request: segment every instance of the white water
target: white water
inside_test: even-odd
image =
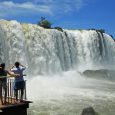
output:
[[[10,21],[0,20],[0,62],[6,62],[7,66],[8,67],[14,63],[15,61],[19,61],[24,64],[28,66],[27,72],[26,73],[30,76],[27,83],[28,99],[33,100],[34,102],[31,107],[28,114],[31,115],[80,115],[82,109],[88,106],[92,106],[99,112],[103,115],[114,115],[115,92],[114,88],[115,86],[114,81],[109,81],[104,79],[88,78],[79,73],[89,69],[92,70],[99,69],[103,69],[114,70],[115,58],[115,45],[114,41],[110,36],[106,34],[102,34],[93,30],[64,30],[64,33],[57,30],[51,29],[44,29],[36,25],[28,24],[21,24],[16,21]]]
[[[83,77],[85,76],[81,76],[75,71],[69,71],[67,72],[60,74],[62,75],[48,76],[37,76],[29,81],[28,80],[27,89],[28,93],[29,97],[28,96],[29,99],[34,101],[34,105],[33,103],[30,107],[30,110],[28,111],[28,115],[80,115],[83,108],[91,106],[94,107],[95,110],[102,115],[114,115],[115,111],[115,91],[114,86],[115,88],[115,82],[108,81],[103,79],[101,80],[89,78]]]
[[[54,99],[63,99],[65,95],[66,96],[71,96],[69,95],[78,96],[86,96],[90,97],[95,98],[95,96],[103,95],[107,96],[109,94],[105,94],[104,89],[99,89],[104,91],[102,92],[95,92],[95,90],[96,87],[98,91],[98,86],[99,88],[101,87],[100,85],[106,84],[106,83],[110,84],[114,84],[113,82],[109,81],[109,82],[105,80],[106,81],[94,79],[88,78],[83,77],[85,76],[81,76],[74,71],[69,71],[67,72],[60,74],[62,75],[48,76],[37,76],[31,79],[30,83],[29,81],[28,84],[28,92],[30,99],[35,100],[39,99],[48,100],[53,98]],[[87,91],[87,87],[92,88],[94,89],[88,92]],[[32,86],[33,88],[30,92],[29,90]],[[111,96],[115,97],[115,95],[111,95],[110,96],[111,99]]]
[[[108,68],[115,63],[115,46],[114,41],[110,36],[106,34],[102,34],[93,30],[64,30],[64,32],[56,31],[58,30],[48,29],[44,29],[36,25],[28,24],[21,24],[15,21],[9,21],[1,20],[0,23],[0,54],[1,54],[0,58],[0,62],[5,61],[3,62],[7,62],[8,66],[18,60],[25,64],[29,67],[28,72],[36,75],[40,74],[59,73],[59,72],[64,70],[68,70],[72,68],[82,69],[80,70],[87,69],[92,69],[101,67],[102,68]]]

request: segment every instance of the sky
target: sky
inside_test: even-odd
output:
[[[45,17],[47,20],[51,22],[52,26],[53,27],[57,27],[55,26],[61,27],[65,29],[89,29],[93,28],[98,29],[104,29],[106,32],[107,33],[111,35],[115,38],[115,0],[0,0],[0,19],[12,20],[16,20],[20,22],[37,24],[40,20],[41,17]]]

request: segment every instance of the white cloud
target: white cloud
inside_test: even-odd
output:
[[[15,3],[11,1],[6,1],[4,2],[0,2],[0,17],[10,16],[8,15],[12,16],[21,15],[19,14],[26,15],[33,14],[42,13],[46,13],[51,15],[52,13],[52,11],[50,7],[46,5],[42,4],[44,5],[40,5],[29,2],[21,3]]]
[[[40,3],[40,0],[33,0],[35,3],[40,4],[46,4],[46,5],[51,7],[53,9],[54,13],[72,13],[74,11],[78,11],[87,3],[85,2],[90,0],[42,0]]]
[[[52,0],[41,0],[43,1],[37,0],[27,0],[27,2],[23,2],[19,3],[13,2],[13,0],[12,1],[8,1],[0,2],[0,17],[8,17],[10,14],[10,16],[27,15],[34,14],[32,15],[37,14],[48,14],[50,15],[55,14],[53,15],[68,13],[72,13],[73,11],[77,11],[81,9],[83,6],[86,0],[54,0],[56,1]]]

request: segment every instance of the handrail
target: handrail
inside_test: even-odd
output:
[[[5,78],[15,78],[15,76],[8,75],[6,76],[0,76],[0,79]],[[26,76],[26,74],[23,74],[23,76]]]
[[[16,100],[14,89],[14,87],[15,79],[11,76],[3,76],[1,77],[0,75],[0,79],[3,78],[7,78],[6,87],[6,89],[4,89],[4,84],[2,84],[2,98],[5,98],[5,95],[6,97],[6,101],[10,103],[14,103]],[[26,80],[23,82],[25,83],[24,90],[24,94],[22,100],[26,101],[27,100],[26,91]],[[21,100],[21,92],[19,89],[18,94],[18,100]],[[11,79],[11,77],[12,77],[12,78]],[[6,92],[6,95],[5,94]]]
[[[9,78],[14,76],[0,76],[0,79],[5,78]]]

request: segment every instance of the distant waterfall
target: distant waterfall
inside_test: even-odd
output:
[[[61,71],[66,71],[70,69],[81,67],[91,68],[96,66],[96,67],[100,66],[104,67],[107,63],[109,67],[110,66],[114,63],[115,63],[115,45],[114,41],[110,36],[106,34],[102,34],[93,30],[64,30],[64,32],[61,32],[57,30],[53,29],[45,29],[36,25],[30,24],[21,24],[16,21],[11,21],[1,20],[0,23],[0,62],[6,62],[7,66],[8,66],[12,65],[15,61],[19,61],[27,65],[28,67],[28,72],[31,74],[40,74],[57,73]]]
[[[105,34],[103,34],[99,32],[92,30],[86,31],[88,30],[80,30],[82,31],[75,30],[71,31],[73,30],[67,30],[67,32],[73,36],[75,40],[76,44],[76,55],[77,65],[81,66],[85,66],[87,68],[88,66],[88,69],[93,69],[95,67],[103,67],[108,68],[113,65],[114,62],[115,64],[115,45],[114,41],[109,35]],[[107,66],[109,67],[106,67]]]

